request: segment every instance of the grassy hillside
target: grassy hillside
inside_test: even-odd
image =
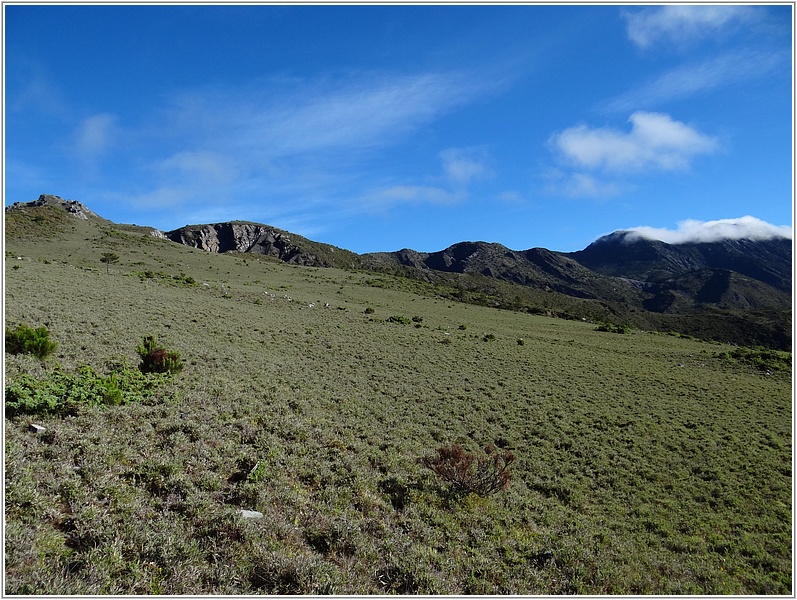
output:
[[[288,266],[257,256],[208,254],[129,230],[77,222],[75,232],[47,242],[24,237],[6,237],[6,325],[46,326],[59,347],[48,360],[6,353],[6,387],[31,376],[44,382],[87,365],[102,376],[120,362],[135,370],[138,344],[150,334],[185,358],[184,370],[139,403],[79,407],[68,414],[14,414],[5,418],[6,594],[66,594],[390,594],[642,594],[789,594],[792,588],[791,489],[791,380],[787,354],[769,355],[662,334],[602,332],[592,324],[460,303],[434,294],[434,287],[385,274]],[[481,457],[487,444],[514,453],[509,487],[486,497],[457,494],[420,461],[450,443]],[[105,251],[121,256],[108,275],[99,257]],[[240,510],[260,511],[262,519],[243,519]],[[33,422],[47,430],[31,434]]]

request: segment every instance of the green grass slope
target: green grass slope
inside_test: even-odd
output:
[[[143,401],[107,407],[85,406],[68,415],[5,415],[5,594],[462,594],[790,594],[792,589],[791,402],[790,356],[780,353],[777,361],[754,352],[672,336],[634,331],[621,335],[596,330],[596,325],[455,302],[407,279],[362,272],[289,266],[249,255],[212,255],[151,237],[143,230],[79,221],[73,234],[45,239],[6,235],[5,325],[47,326],[59,349],[45,362],[26,355],[5,355],[6,387],[28,376],[44,381],[60,369],[75,374],[83,364],[104,375],[113,363],[137,364],[136,346],[149,334],[186,359],[183,371]],[[455,495],[420,459],[453,442],[478,455],[488,443],[514,453],[510,486],[487,497]],[[104,251],[121,256],[108,273],[99,258]],[[261,512],[260,519],[242,519],[241,509]],[[30,433],[32,423],[45,427],[44,433]]]

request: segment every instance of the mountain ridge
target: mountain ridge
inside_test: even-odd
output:
[[[238,221],[184,226],[165,233],[155,228],[115,225],[78,202],[44,194],[34,201],[6,206],[7,237],[9,216],[19,213],[55,224],[62,214],[111,226],[132,228],[166,240],[206,252],[258,254],[298,266],[362,269],[405,277],[458,290],[452,297],[466,301],[488,302],[495,307],[534,311],[542,304],[550,314],[568,315],[553,305],[572,305],[568,298],[590,303],[592,313],[601,312],[608,318],[644,326],[667,327],[670,322],[688,332],[703,331],[704,327],[678,325],[674,318],[683,321],[709,319],[750,321],[751,331],[766,321],[771,333],[748,336],[753,342],[775,336],[782,347],[791,328],[791,241],[787,238],[670,244],[637,236],[632,241],[623,229],[603,237],[577,252],[559,252],[538,247],[517,251],[498,243],[464,241],[435,252],[420,252],[407,248],[392,252],[357,253],[313,240],[261,223]],[[30,231],[27,223],[20,231]],[[733,337],[720,332],[719,337]]]

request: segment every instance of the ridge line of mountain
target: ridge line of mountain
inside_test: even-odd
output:
[[[495,242],[459,242],[437,252],[420,252],[407,248],[392,252],[357,253],[313,240],[265,224],[246,221],[229,221],[219,223],[187,225],[165,233],[155,228],[134,226],[140,231],[177,243],[215,253],[236,252],[270,256],[289,264],[318,267],[357,268],[397,275],[471,290],[462,297],[482,296],[500,282],[540,293],[553,292],[573,298],[604,304],[608,311],[630,318],[633,312],[639,310],[664,315],[692,315],[715,311],[751,313],[765,311],[775,314],[780,331],[791,322],[792,271],[791,267],[792,243],[787,237],[764,240],[732,240],[673,244],[636,237],[629,244],[623,231],[604,236],[577,252],[558,252],[538,247],[517,251]],[[66,201],[56,196],[42,195],[37,201],[6,206],[6,214],[19,209],[55,207],[74,217],[115,226],[77,201]],[[503,290],[504,297],[512,296],[511,290]]]

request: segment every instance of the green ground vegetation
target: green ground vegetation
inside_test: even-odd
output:
[[[5,594],[14,594],[722,594],[790,594],[792,590],[792,417],[790,368],[759,368],[757,361],[778,362],[771,355],[631,328],[621,336],[595,330],[597,324],[460,303],[433,293],[432,288],[405,289],[408,280],[364,272],[287,266],[261,257],[208,254],[154,238],[141,229],[99,229],[75,219],[56,240],[7,238],[5,285],[6,326],[46,327],[57,348],[45,362],[27,353],[5,354]],[[483,494],[461,489],[429,466],[455,446],[479,465],[498,464],[499,485]],[[68,411],[13,409],[16,390],[42,391],[63,401],[68,386],[96,399],[113,379],[125,402],[70,402]],[[182,370],[174,374],[141,373],[137,348],[148,335],[182,359]],[[120,255],[109,274],[99,259],[104,251]],[[241,510],[259,511],[261,518],[244,519]],[[490,464],[489,455],[513,459]],[[155,386],[138,377],[157,377]]]

